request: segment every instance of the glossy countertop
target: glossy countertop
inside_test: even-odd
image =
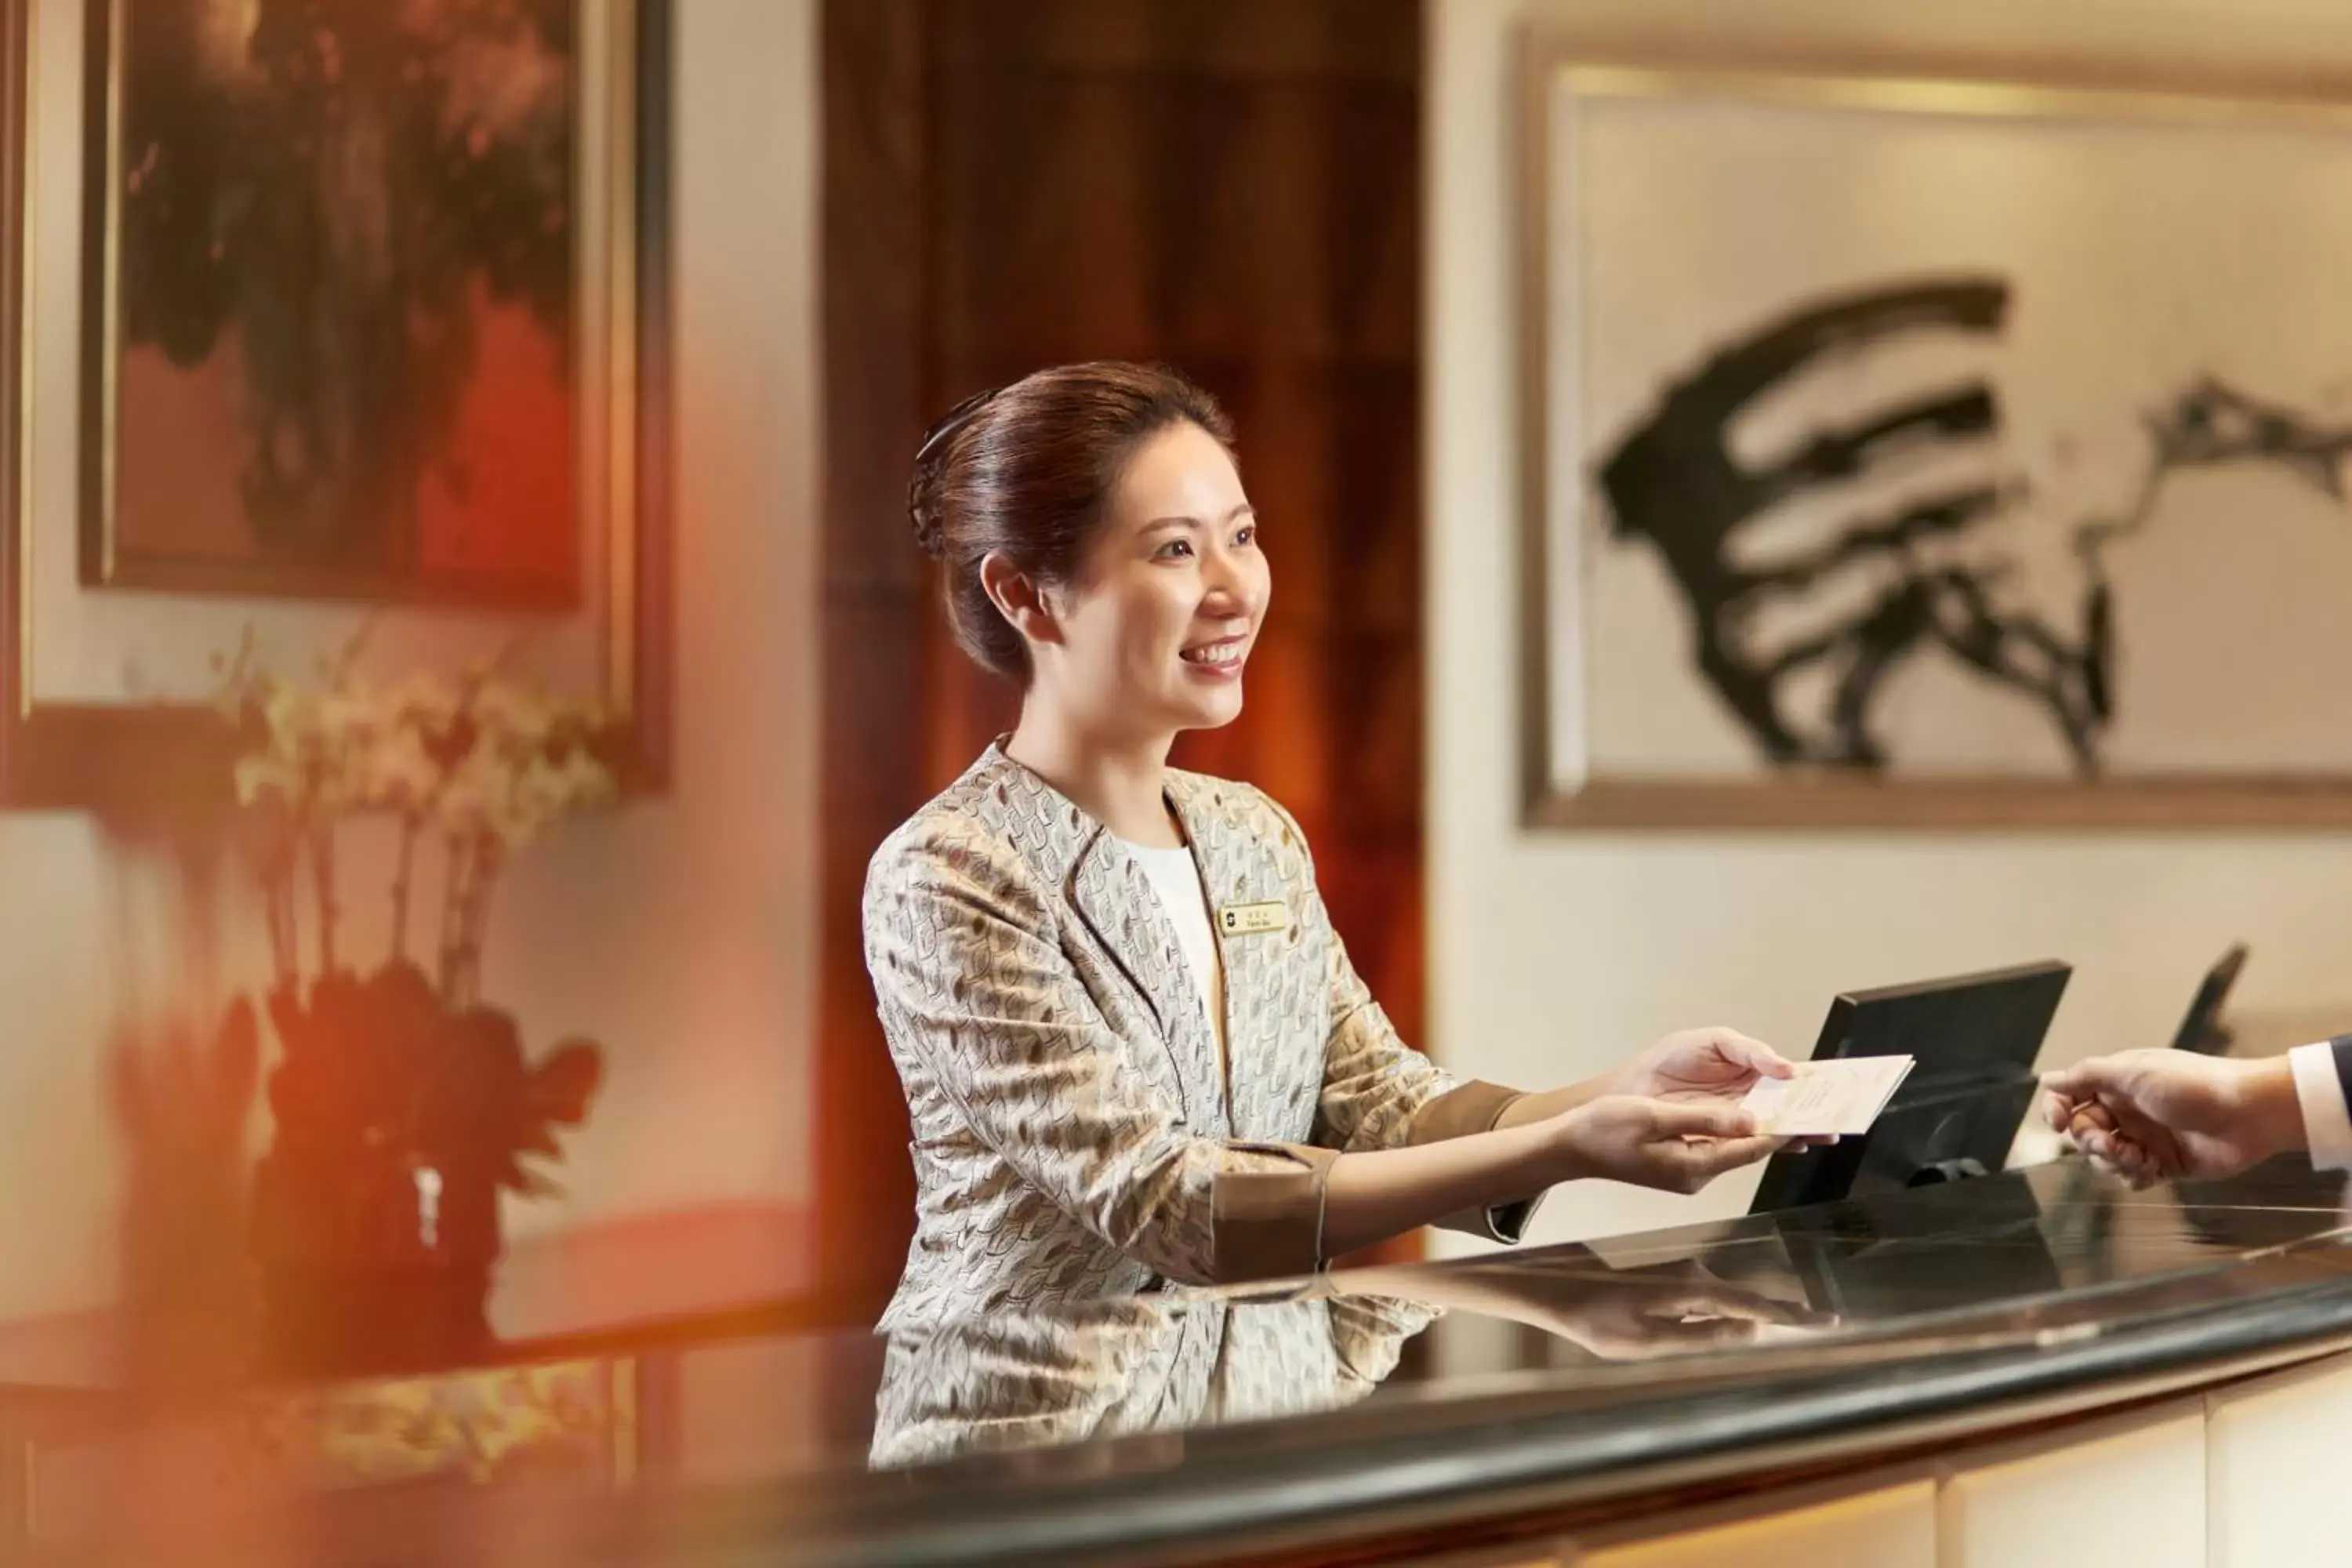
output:
[[[266,1390],[118,1422],[55,1423],[31,1390],[14,1426],[33,1436],[31,1542],[138,1558],[167,1530],[180,1560],[392,1563],[513,1560],[906,1563],[1227,1561],[1240,1543],[1323,1539],[1529,1508],[1567,1509],[1821,1455],[1937,1442],[2037,1409],[2059,1415],[2352,1341],[2352,1233],[2342,1180],[2285,1162],[2221,1183],[2130,1192],[2075,1160],[1896,1195],[1616,1238],[1253,1289],[1150,1296],[1066,1311],[942,1324],[893,1337],[731,1331],[495,1369],[316,1388]]]

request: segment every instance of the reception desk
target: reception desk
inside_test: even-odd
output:
[[[758,1316],[617,1327],[600,1341],[484,1368],[309,1387],[256,1387],[160,1405],[97,1390],[16,1389],[6,1394],[19,1549],[39,1558],[250,1563],[1335,1563],[1675,1565],[1800,1563],[2002,1568],[2097,1563],[2267,1568],[2352,1561],[2352,1489],[2340,1458],[2352,1412],[2352,1253],[2341,1179],[2278,1166],[2223,1183],[2134,1193],[2069,1161],[1897,1196],[1492,1258],[941,1326],[898,1337],[769,1331]]]

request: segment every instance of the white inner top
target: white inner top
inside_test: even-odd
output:
[[[1159,848],[1121,842],[1141,866],[1173,927],[1217,1047],[1221,1066],[1225,1058],[1223,983],[1220,952],[1214,936],[1209,902],[1189,847]]]

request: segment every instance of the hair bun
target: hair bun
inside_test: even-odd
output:
[[[916,454],[908,498],[908,519],[919,547],[933,560],[944,560],[947,547],[941,501],[942,479],[959,437],[995,395],[997,389],[990,387],[962,400],[928,431]]]
[[[936,561],[944,559],[944,543],[940,521],[936,505],[921,492],[927,488],[922,476],[919,476],[911,492],[908,506],[909,521],[917,543],[926,555]]]
[[[917,459],[908,488],[907,504],[908,518],[917,543],[925,554],[937,561],[944,558],[945,545],[940,491],[942,459],[948,443],[928,443]]]

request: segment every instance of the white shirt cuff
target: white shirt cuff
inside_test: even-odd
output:
[[[2311,1164],[2317,1170],[2352,1171],[2352,1111],[2347,1111],[2345,1087],[2338,1073],[2332,1043],[2323,1042],[2295,1047],[2289,1054]]]

